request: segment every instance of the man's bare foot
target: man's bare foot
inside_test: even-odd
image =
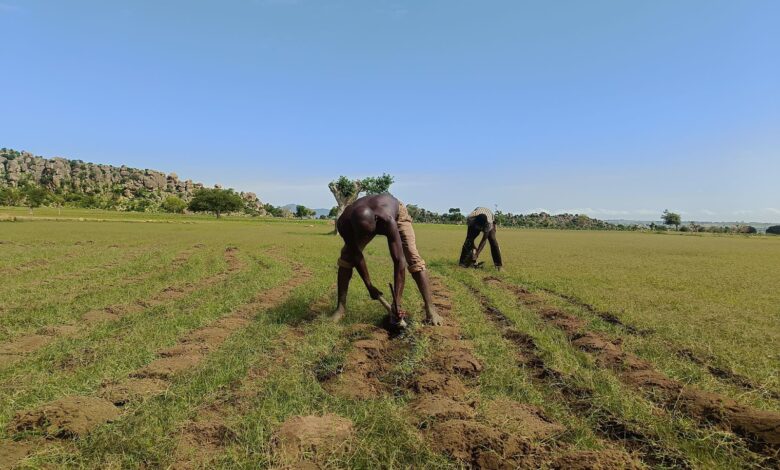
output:
[[[444,319],[434,311],[432,310],[427,312],[426,317],[426,322],[434,326],[439,326],[443,324],[444,323]]]
[[[343,307],[339,307],[330,315],[329,319],[335,323],[339,322],[344,316],[345,314],[345,310]]]

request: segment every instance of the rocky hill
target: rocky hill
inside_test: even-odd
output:
[[[123,165],[119,167],[57,157],[53,158],[45,158],[24,152],[4,148],[0,150],[0,188],[19,188],[31,185],[42,187],[54,194],[62,196],[63,202],[83,207],[95,207],[107,209],[152,211],[159,210],[161,204],[167,197],[176,196],[185,201],[190,200],[197,189],[203,188],[203,184],[181,179],[174,173],[167,174],[155,170],[131,168]],[[263,205],[253,192],[241,192],[248,213],[264,213]]]

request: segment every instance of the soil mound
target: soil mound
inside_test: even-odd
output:
[[[481,363],[475,356],[466,341],[457,341],[447,340],[441,345],[441,350],[433,355],[433,362],[441,367],[445,371],[471,377],[478,375],[484,369]]]
[[[379,376],[389,368],[386,358],[390,342],[387,331],[368,325],[356,325],[349,330],[350,336],[361,338],[352,343],[352,348],[347,355],[342,373],[326,381],[326,389],[334,394],[345,398],[356,399],[367,399],[376,397],[382,394],[387,387],[379,381]]]
[[[34,351],[44,346],[53,340],[53,336],[35,334],[22,337],[5,344],[0,344],[0,355],[8,355],[23,354]]]
[[[529,454],[531,450],[530,443],[520,438],[505,434],[498,430],[471,420],[464,420],[454,419],[443,422],[434,423],[429,433],[432,447],[437,451],[479,468],[516,468],[507,461],[517,459]]]
[[[466,389],[462,382],[457,377],[429,371],[424,373],[416,379],[413,385],[414,391],[419,394],[436,394],[442,396],[451,398],[460,397],[466,394]]]
[[[565,428],[546,417],[541,410],[531,405],[519,403],[505,398],[500,398],[489,403],[484,407],[483,414],[487,422],[498,429],[530,439],[545,439],[564,432]]]
[[[120,415],[120,411],[111,402],[104,399],[91,397],[67,397],[52,402],[38,409],[18,413],[10,423],[9,428],[12,432],[31,431],[42,431],[48,436],[62,438],[78,437],[86,434],[99,425],[112,421]]]
[[[133,377],[142,378],[156,378],[165,380],[169,379],[177,373],[193,367],[202,360],[203,355],[178,355],[170,357],[162,357],[153,361],[141,369],[137,372],[133,374]]]
[[[475,411],[473,407],[446,397],[435,395],[424,396],[417,400],[412,407],[413,412],[421,418],[428,420],[469,419],[475,417]]]
[[[205,412],[198,420],[187,424],[178,440],[177,452],[177,463],[173,468],[199,468],[199,464],[206,464],[231,440],[235,439],[236,435],[225,423],[220,415],[214,412]]]
[[[99,395],[108,400],[117,406],[123,406],[130,402],[143,400],[145,398],[159,394],[168,389],[168,383],[162,380],[151,378],[132,378],[122,381],[121,383],[105,384]]]
[[[552,463],[551,468],[557,470],[602,470],[625,469],[638,469],[642,468],[632,457],[625,453],[613,450],[605,450],[601,451],[579,451],[571,452],[558,458]]]
[[[711,393],[691,388],[685,386],[679,396],[679,404],[690,414],[708,422],[723,423],[738,433],[753,437],[764,443],[776,448],[780,446],[780,413],[770,411],[754,409],[741,405],[732,399]]]
[[[287,459],[299,459],[305,456],[317,458],[325,457],[335,452],[345,450],[354,434],[353,423],[349,420],[334,414],[327,414],[323,416],[297,416],[290,418],[283,423],[277,432],[275,438],[275,445],[278,453]]]

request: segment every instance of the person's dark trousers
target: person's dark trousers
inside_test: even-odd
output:
[[[499,245],[496,236],[496,228],[494,224],[491,230],[487,235],[490,246],[493,262],[496,267],[500,267],[503,265]]]
[[[472,255],[472,251],[476,249],[475,245],[475,241],[481,231],[477,224],[472,222],[467,225],[467,236],[462,248],[459,265],[469,267],[472,263],[471,257]],[[491,248],[492,250],[492,243]]]

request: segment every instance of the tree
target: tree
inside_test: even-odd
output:
[[[335,219],[337,217],[338,213],[338,208],[339,207],[335,206],[330,209],[330,210],[327,217],[331,219]]]
[[[357,199],[364,192],[369,195],[387,193],[394,180],[393,176],[386,174],[379,177],[369,177],[358,180],[351,180],[345,176],[340,176],[337,180],[330,182],[328,186],[337,202],[337,211],[335,218],[340,217],[346,207]],[[334,234],[338,233],[336,227]]]
[[[669,225],[674,225],[677,231],[681,222],[681,217],[679,214],[671,212],[667,210],[664,210],[662,217],[664,224]]]
[[[187,207],[187,203],[179,197],[175,196],[169,196],[162,202],[161,207],[165,212],[174,213],[183,213]]]
[[[281,217],[283,216],[282,212],[282,208],[273,205],[269,203],[264,203],[263,206],[264,210],[269,214],[274,217]]]
[[[296,217],[300,218],[301,219],[309,217],[314,215],[315,211],[306,207],[302,205],[297,205],[296,208],[296,214],[295,212]]]
[[[196,212],[213,212],[219,218],[223,212],[228,212],[240,210],[243,206],[243,202],[240,196],[231,189],[223,189],[215,188],[211,189],[207,188],[203,188],[196,191],[192,199],[189,204],[189,210]]]
[[[771,226],[766,229],[766,234],[780,235],[780,225],[774,225],[776,226]]]
[[[34,208],[39,207],[46,202],[49,192],[45,189],[38,186],[28,185],[22,191],[27,206],[30,210],[30,214],[32,214]]]
[[[461,223],[465,218],[461,212],[461,208],[450,208],[448,211],[448,216],[447,216],[450,222],[459,223]]]
[[[14,206],[18,205],[23,198],[22,193],[16,188],[7,187],[5,188],[0,188],[0,205]]]

